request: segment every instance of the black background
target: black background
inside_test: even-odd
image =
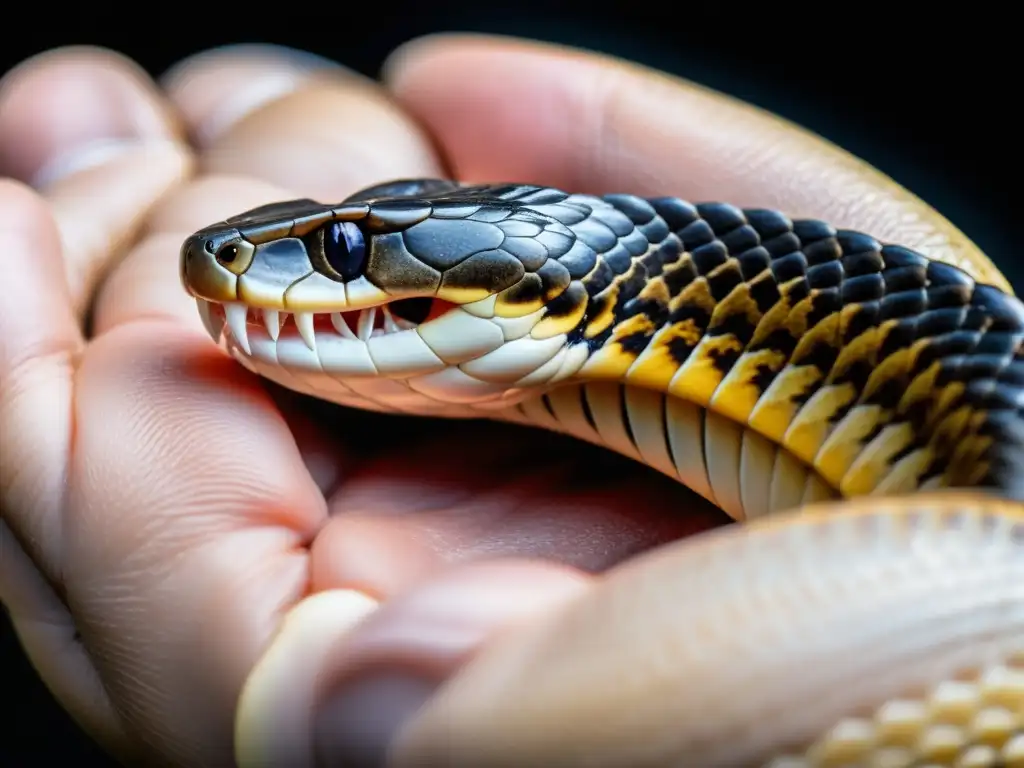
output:
[[[229,13],[212,3],[193,9],[182,3],[83,4],[70,11],[52,5],[44,15],[27,8],[5,11],[0,72],[37,53],[59,45],[84,44],[107,46],[129,54],[155,75],[183,57],[209,47],[240,42],[278,43],[311,50],[373,76],[390,50],[413,37],[439,31],[480,31],[549,40],[618,55],[683,76],[747,100],[800,123],[868,160],[941,211],[988,253],[1020,290],[1024,289],[1024,268],[1012,230],[1019,224],[1015,178],[1019,171],[1020,41],[1009,38],[1013,25],[974,6],[957,7],[956,16],[945,17],[933,9],[924,16],[890,6],[872,14],[863,4],[833,3],[806,7],[814,11],[751,14],[730,3],[715,7],[636,0],[611,4],[455,2],[431,4],[390,0],[366,5],[292,2],[249,6]],[[7,714],[0,716],[0,766],[36,766],[59,760],[81,765],[105,765],[97,750],[69,723],[23,659],[9,626],[0,620],[0,686]]]

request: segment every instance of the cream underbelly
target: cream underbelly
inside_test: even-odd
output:
[[[643,463],[675,479],[713,503],[735,520],[746,520],[816,502],[840,497],[813,469],[750,428],[687,401],[649,389],[609,382],[593,382],[563,385],[500,414],[500,418],[553,430],[602,446]]]
[[[506,408],[500,401],[486,399],[485,383],[466,378],[466,403],[446,403],[432,397],[431,387],[443,387],[445,398],[451,398],[461,382],[453,380],[463,373],[457,368],[441,371],[439,381],[390,379],[375,377],[336,379],[318,372],[285,367],[240,355],[234,344],[228,344],[236,359],[252,371],[286,387],[346,406],[383,412],[456,418],[490,418],[556,431],[611,450],[652,467],[698,493],[734,519],[743,521],[840,496],[815,470],[752,429],[685,400],[650,389],[604,381],[563,384]],[[506,389],[495,385],[495,394]]]

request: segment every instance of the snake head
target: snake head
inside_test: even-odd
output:
[[[567,348],[567,334],[582,323],[589,297],[580,279],[595,266],[596,256],[562,220],[544,213],[544,194],[565,197],[564,193],[535,187],[463,187],[442,180],[406,180],[367,189],[334,206],[304,199],[262,206],[200,230],[187,239],[181,249],[181,277],[186,290],[196,298],[207,330],[249,368],[293,387],[296,373],[312,394],[345,403],[352,387],[380,398],[388,386],[382,379],[399,380],[405,388],[429,390],[430,404],[509,398],[517,391],[517,382]]]

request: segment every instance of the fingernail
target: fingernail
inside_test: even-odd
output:
[[[391,672],[377,675],[368,675],[350,681],[343,690],[327,700],[314,721],[314,748],[318,766],[328,767],[375,768],[386,765],[386,753],[394,735],[426,702],[437,688],[437,681],[411,675]]]
[[[570,569],[536,562],[475,564],[457,567],[386,602],[382,607],[357,591],[337,590],[312,596],[293,609],[246,683],[239,703],[235,734],[235,759],[241,768],[287,765],[299,766],[330,765],[360,766],[381,765],[395,735],[441,685],[496,629],[548,610],[581,593],[587,581]]]
[[[66,176],[108,161],[128,147],[149,141],[167,142],[177,137],[177,127],[145,75],[112,54],[89,50],[64,52],[29,62],[7,77],[0,101],[0,163],[5,173],[27,181],[38,188],[45,187]]]
[[[282,45],[263,43],[238,43],[225,45],[207,52],[213,55],[226,55],[266,60],[275,58],[292,62],[295,66],[310,69],[315,69],[332,67],[336,68],[341,66],[338,62],[313,52]]]
[[[319,680],[323,672],[325,659],[356,625],[378,608],[378,602],[357,590],[338,589],[318,593],[306,598],[291,610],[268,648],[251,673],[242,691],[237,708],[235,727],[235,758],[240,768],[253,768],[280,765],[312,765],[312,755],[304,759],[310,740],[310,719],[313,715]]]
[[[250,113],[298,89],[312,77],[323,71],[342,69],[338,63],[314,54],[281,46],[257,44],[241,44],[221,47],[197,54],[172,68],[160,79],[186,116],[194,138],[201,145],[207,145]]]
[[[311,724],[313,749],[318,766],[351,766],[361,768],[386,765],[388,753],[401,729],[417,714],[442,684],[497,628],[549,609],[579,593],[585,583],[569,570],[542,563],[475,563],[451,571],[388,604],[348,637],[346,647],[338,650],[350,667],[336,676],[332,687],[327,688]]]
[[[71,147],[53,156],[38,169],[31,180],[31,185],[38,189],[45,189],[61,179],[90,168],[100,166],[131,149],[138,147],[140,143],[138,139],[107,138],[95,140]]]
[[[201,144],[208,144],[243,118],[261,107],[293,92],[307,79],[304,72],[278,71],[255,78],[223,99],[215,110],[208,114],[206,120],[195,128],[196,139]]]

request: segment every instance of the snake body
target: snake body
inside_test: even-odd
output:
[[[992,265],[954,265],[817,220],[790,218],[775,210],[618,194],[596,196],[522,184],[464,186],[446,180],[410,179],[367,188],[335,206],[304,200],[266,205],[198,231],[181,248],[181,275],[211,335],[249,369],[289,388],[344,405],[409,414],[495,418],[564,432],[624,454],[678,480],[741,522],[834,501],[830,516],[855,515],[910,495],[919,518],[970,517],[1012,549],[1009,615],[973,680],[999,679],[997,693],[960,710],[957,717],[996,723],[981,735],[931,747],[925,730],[946,724],[920,715],[914,742],[880,743],[876,725],[844,732],[839,724],[796,752],[778,751],[773,765],[1024,765],[1024,304],[1009,292],[975,279]]]

